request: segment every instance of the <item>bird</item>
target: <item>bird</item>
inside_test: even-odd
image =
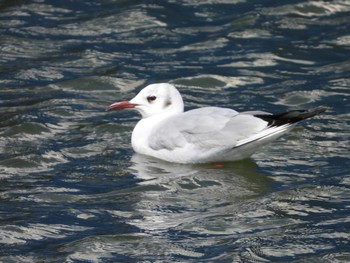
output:
[[[139,92],[133,99],[116,102],[108,106],[107,110],[133,109],[139,112],[142,118],[137,123],[132,132],[131,143],[135,152],[140,154],[154,157],[169,162],[187,164],[225,162],[237,161],[248,158],[265,145],[275,140],[292,129],[299,122],[327,111],[325,107],[319,107],[312,110],[297,110],[276,114],[260,111],[250,111],[238,112],[229,108],[216,107],[210,106],[184,111],[184,104],[181,94],[174,85],[167,83],[157,83],[148,85]]]

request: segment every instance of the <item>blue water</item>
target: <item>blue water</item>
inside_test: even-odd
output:
[[[247,1],[243,0],[171,1],[78,1],[37,0],[33,1],[0,1],[0,151],[0,262],[350,262],[349,230],[350,222],[349,132],[350,128],[350,2],[345,0],[323,1]],[[309,109],[320,106],[329,107],[327,112],[303,123],[285,136],[248,159],[215,168],[211,165],[181,165],[168,163],[134,154],[130,145],[130,134],[139,117],[134,111],[106,112],[105,107],[113,102],[132,98],[142,87],[155,82],[169,82],[175,84],[183,95],[187,109],[211,105],[234,108],[239,111],[260,110],[277,113],[293,109]]]

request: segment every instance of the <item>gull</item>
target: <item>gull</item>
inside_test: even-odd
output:
[[[146,86],[130,101],[122,101],[111,104],[107,110],[133,109],[139,112],[143,118],[136,125],[132,133],[131,143],[135,152],[150,156],[170,162],[187,164],[202,163],[224,162],[241,160],[249,157],[262,147],[278,138],[292,129],[298,122],[324,112],[327,108],[321,107],[309,111],[301,110],[296,110],[278,114],[273,114],[262,111],[252,111],[238,112],[232,109],[217,107],[206,107],[184,111],[184,103],[181,95],[174,85],[166,83],[159,83]]]

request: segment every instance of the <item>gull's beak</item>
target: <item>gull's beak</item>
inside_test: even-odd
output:
[[[118,110],[130,108],[135,108],[138,104],[131,103],[130,101],[120,101],[122,102],[117,102],[112,104],[107,107],[107,110]]]

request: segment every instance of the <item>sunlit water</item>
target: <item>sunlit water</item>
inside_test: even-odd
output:
[[[350,262],[350,186],[349,171],[350,91],[350,1],[214,1],[73,1],[0,1],[0,86],[0,190],[0,262],[300,262]],[[211,165],[181,165],[168,163],[133,154],[130,144],[131,131],[139,116],[133,112],[106,112],[105,107],[115,101],[131,98],[144,86],[155,82],[172,82],[182,91],[187,108],[214,105],[243,110],[285,111],[291,109],[325,106],[329,108],[326,113],[305,122],[290,133],[247,160],[215,166]]]

